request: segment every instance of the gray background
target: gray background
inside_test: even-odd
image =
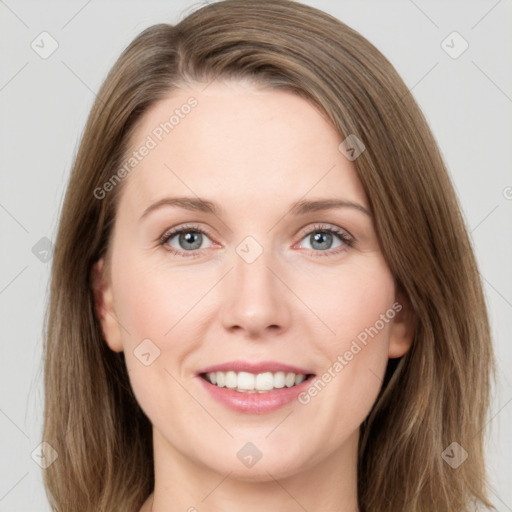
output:
[[[42,409],[41,334],[51,256],[44,253],[49,240],[54,242],[60,209],[70,169],[90,107],[107,72],[126,45],[147,26],[161,22],[174,23],[200,2],[181,1],[32,1],[0,0],[0,168],[1,172],[0,205],[1,240],[0,265],[1,350],[0,361],[0,512],[49,511],[42,484],[42,470],[31,457],[41,441]],[[478,259],[488,301],[499,368],[499,379],[489,417],[491,433],[487,441],[488,468],[495,493],[490,494],[499,512],[512,511],[512,472],[509,459],[512,454],[512,386],[509,370],[512,360],[512,269],[512,171],[512,0],[490,0],[447,2],[430,0],[364,1],[317,0],[304,2],[333,14],[365,36],[387,56],[404,79],[423,110],[438,141],[458,193]],[[446,53],[440,43],[455,30],[469,43],[469,48],[456,59]],[[44,60],[30,45],[40,44],[42,31],[49,32],[59,45],[54,53]],[[459,40],[447,39],[453,53],[461,48]]]

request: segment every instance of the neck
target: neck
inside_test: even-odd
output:
[[[173,447],[154,428],[153,439],[155,459],[155,484],[154,491],[148,498],[140,512],[204,512],[218,510],[225,512],[260,512],[263,506],[269,512],[294,512],[298,510],[321,510],[325,512],[359,512],[357,501],[357,452],[359,436],[359,430],[355,431],[338,450],[314,466],[280,477],[277,469],[267,468],[257,481],[236,479],[228,472],[221,474],[206,466],[185,456]]]

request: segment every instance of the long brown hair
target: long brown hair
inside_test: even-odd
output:
[[[425,119],[407,87],[387,59],[359,33],[322,11],[290,0],[224,0],[193,11],[177,25],[159,24],[146,29],[126,48],[109,73],[92,108],[72,170],[62,210],[52,266],[50,298],[45,319],[45,411],[43,439],[57,451],[59,457],[44,472],[44,482],[54,511],[137,512],[154,486],[151,425],[133,396],[123,355],[109,350],[96,317],[90,269],[108,249],[122,182],[101,199],[96,192],[121,167],[136,127],[147,109],[186,81],[208,82],[218,78],[249,78],[267,87],[292,91],[319,106],[344,139],[353,133],[367,148],[354,162],[370,204],[381,249],[398,286],[410,302],[415,320],[415,334],[411,349],[400,359],[390,359],[380,395],[361,427],[358,467],[358,499],[361,512],[461,512],[474,503],[494,509],[488,499],[483,445],[491,381],[495,374],[495,363],[481,282],[459,205],[439,150]],[[445,449],[468,455],[458,467],[448,463]]]

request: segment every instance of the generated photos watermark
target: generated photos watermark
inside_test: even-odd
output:
[[[315,380],[307,389],[298,395],[298,401],[303,405],[309,404],[313,398],[319,394],[349,363],[361,350],[367,346],[370,337],[372,340],[395,316],[399,312],[402,310],[402,305],[396,301],[385,313],[381,313],[379,319],[371,326],[366,328],[357,335],[356,339],[352,340],[350,347],[343,354],[339,354],[336,359],[323,374],[315,378]]]
[[[116,172],[104,183],[100,186],[95,188],[93,194],[95,198],[101,200],[120,183],[122,179],[126,177],[164,138],[167,135],[173,131],[192,110],[199,104],[195,97],[189,97],[186,102],[178,108],[174,109],[168,120],[162,122],[152,130],[145,140],[143,144],[136,150],[132,154]]]

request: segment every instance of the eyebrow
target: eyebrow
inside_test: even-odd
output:
[[[221,208],[213,202],[208,200],[195,197],[166,197],[148,206],[143,213],[140,220],[144,218],[151,212],[166,206],[171,206],[178,207],[192,211],[198,211],[211,214],[218,216],[221,214]],[[355,202],[344,199],[322,199],[320,200],[300,200],[293,204],[290,209],[290,214],[297,216],[304,215],[308,213],[339,208],[352,208],[370,217],[370,212],[363,206]]]

